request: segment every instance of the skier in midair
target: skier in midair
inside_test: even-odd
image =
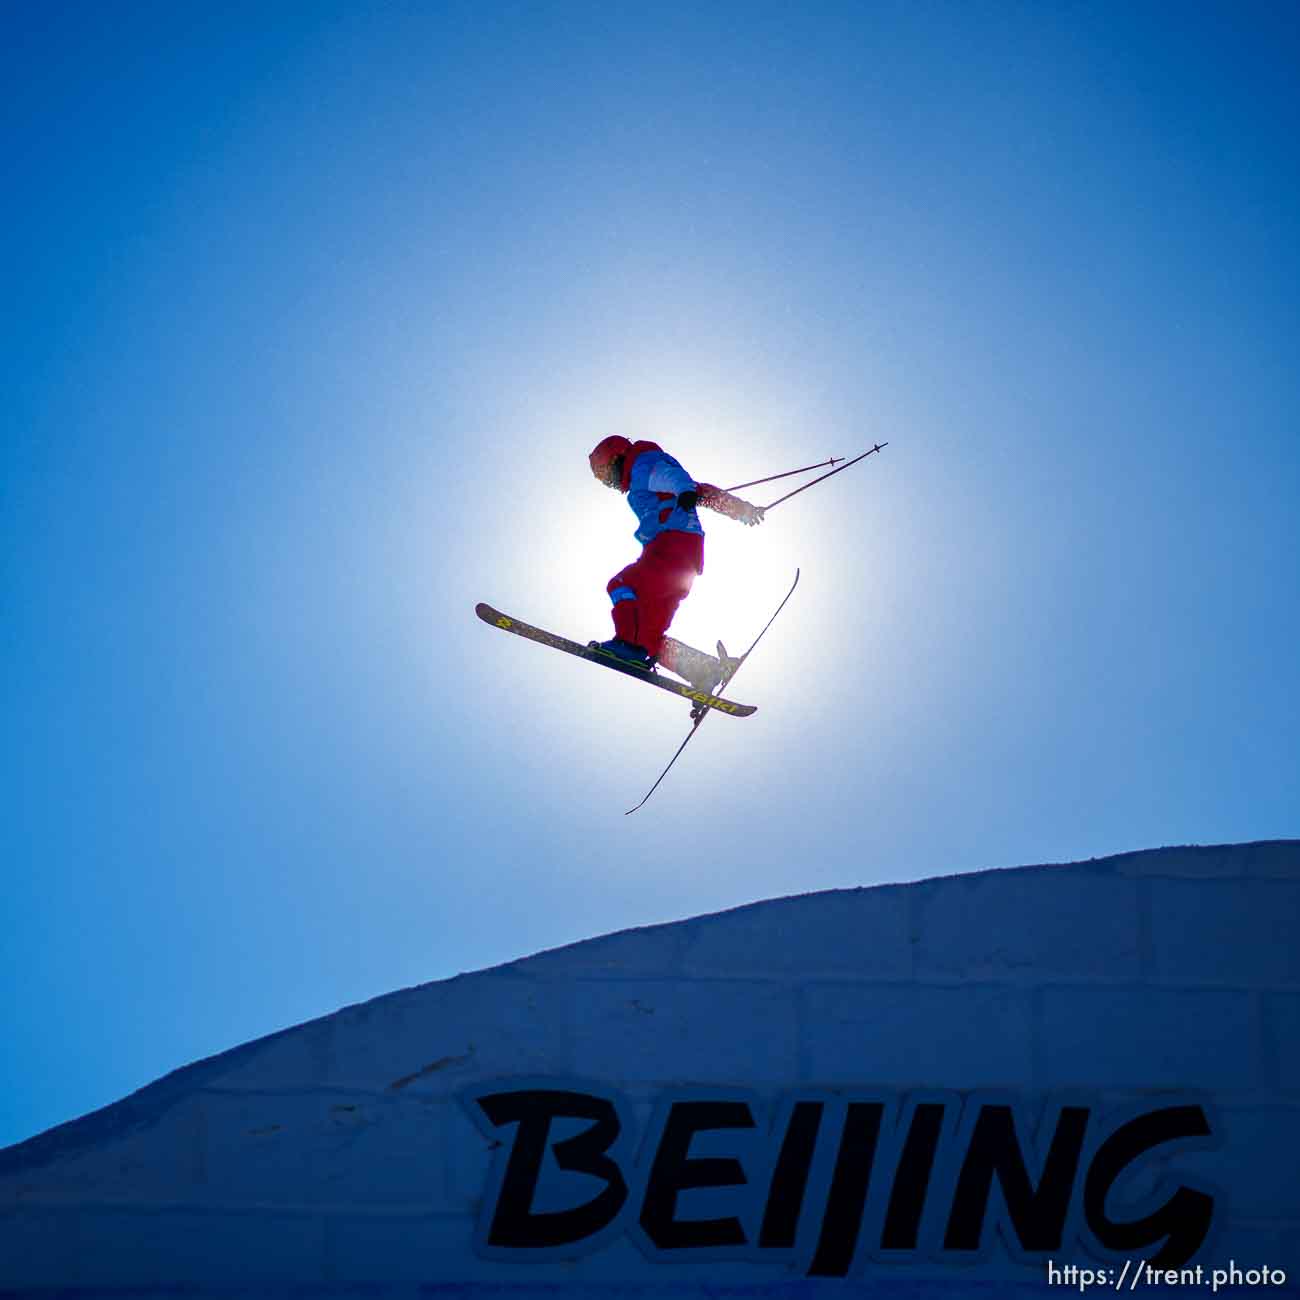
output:
[[[604,485],[625,494],[639,522],[634,536],[644,546],[639,557],[609,580],[607,588],[611,601],[615,637],[591,646],[633,668],[649,672],[658,664],[691,683],[696,689],[710,693],[738,661],[719,659],[665,635],[681,600],[689,593],[695,576],[702,573],[704,532],[696,510],[701,504],[750,526],[762,523],[764,510],[718,487],[693,480],[679,462],[655,443],[615,435],[603,439],[588,456],[593,474]]]

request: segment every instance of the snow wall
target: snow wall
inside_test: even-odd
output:
[[[259,1296],[1040,1296],[1047,1290],[1300,1295],[1300,841],[1149,851],[1070,865],[1012,869],[774,900],[687,921],[609,935],[492,969],[384,996],[190,1066],[105,1109],[0,1152],[0,1294]]]

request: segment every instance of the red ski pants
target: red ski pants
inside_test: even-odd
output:
[[[632,644],[642,646],[653,659],[659,656],[662,640],[682,599],[689,594],[694,578],[703,568],[703,535],[670,530],[661,533],[644,546],[641,556],[609,580],[607,589],[613,602],[612,615],[615,636]]]

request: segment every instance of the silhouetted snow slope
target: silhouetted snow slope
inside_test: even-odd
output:
[[[1274,1270],[1252,1294],[1300,1294],[1300,842],[1154,850],[1064,866],[1040,866],[798,896],[590,940],[485,971],[393,993],[194,1064],[105,1109],[0,1152],[0,1293],[264,1295],[493,1296],[1043,1295],[1050,1267],[1066,1292],[1087,1281],[1118,1290],[1149,1264],[1201,1271],[1206,1295],[1215,1269]]]

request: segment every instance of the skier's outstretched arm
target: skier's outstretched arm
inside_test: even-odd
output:
[[[700,483],[697,487],[697,503],[750,526],[760,524],[764,517],[764,509],[748,502],[723,489],[710,484]]]

